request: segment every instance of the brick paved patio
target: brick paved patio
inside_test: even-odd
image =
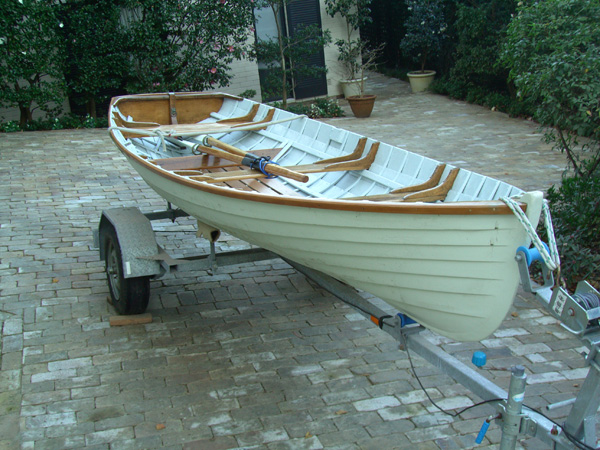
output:
[[[107,319],[115,312],[107,302],[108,292],[103,267],[91,239],[103,208],[138,205],[144,212],[164,208],[164,203],[129,167],[102,129],[0,134],[0,255],[0,318],[3,322],[0,382],[0,449],[235,449],[412,449],[427,450],[471,448],[482,421],[493,411],[489,406],[477,407],[456,418],[439,413],[425,398],[398,343],[352,309],[315,286],[280,260],[222,268],[213,277],[204,272],[181,272],[152,283],[151,324],[111,327]],[[528,382],[525,404],[538,408],[574,396],[586,373],[579,343],[537,307],[529,296],[518,295],[512,313],[496,333],[480,343],[458,343],[426,332],[432,341],[467,363],[474,350],[486,350],[489,364],[480,372],[506,389],[511,365],[522,364],[527,368]],[[559,155],[545,155],[532,126],[504,116],[494,123],[526,142],[535,141],[539,162],[531,154],[526,184],[548,185],[563,169]],[[420,358],[413,356],[419,377],[432,397],[444,408],[456,409],[478,402],[478,398]],[[193,220],[181,219],[174,224],[164,220],[155,226],[159,242],[177,256],[208,250],[205,242],[195,239]],[[522,154],[507,154],[512,146],[504,147],[493,170],[515,176],[514,160]],[[422,104],[431,111],[431,102],[453,102],[430,95],[416,97],[400,92],[399,97],[414,111]],[[356,126],[380,129],[385,116],[394,117],[382,111]],[[481,448],[495,448],[501,434],[493,424]],[[226,235],[219,243],[220,249],[244,248],[244,243]],[[461,154],[460,159],[473,166],[481,162],[480,155]],[[523,448],[543,449],[538,440],[522,441]],[[555,419],[565,417],[568,407],[547,413]],[[444,123],[471,118],[459,114],[442,118]],[[401,109],[393,95],[381,102]],[[488,120],[489,111],[481,109],[477,120]],[[354,119],[337,119],[348,128]],[[417,132],[404,119],[400,125]]]

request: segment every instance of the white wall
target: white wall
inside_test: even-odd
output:
[[[341,63],[338,59],[339,52],[335,42],[340,39],[347,40],[347,32],[346,21],[338,14],[334,17],[329,16],[326,11],[324,2],[320,1],[322,26],[324,30],[329,29],[331,33],[332,43],[324,49],[325,63],[328,70],[327,75],[328,96],[335,96],[342,95],[342,89],[339,80],[348,78]],[[359,37],[356,31],[352,36],[353,39]]]
[[[257,101],[261,101],[261,91],[259,77],[258,66],[256,62],[246,59],[241,60],[235,60],[231,65],[230,72],[233,76],[230,82],[229,86],[214,89],[211,91],[223,92],[234,95],[238,95],[247,90],[252,89],[256,91],[257,93],[253,100]]]

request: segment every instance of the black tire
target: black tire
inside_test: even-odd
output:
[[[105,266],[107,277],[107,281],[113,306],[118,313],[124,315],[140,314],[146,310],[149,301],[150,293],[150,277],[146,276],[131,278],[124,278],[121,250],[114,227],[109,226],[105,234],[104,244],[105,254]]]

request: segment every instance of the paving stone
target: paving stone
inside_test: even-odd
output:
[[[239,445],[243,447],[248,446],[262,444],[266,444],[274,442],[283,441],[289,441],[290,438],[285,429],[276,429],[272,430],[253,431],[237,435],[237,441]]]
[[[310,414],[316,419],[310,422],[286,423],[284,427],[290,438],[299,438],[306,437],[307,435],[312,435],[319,436],[328,433],[336,432],[338,429],[335,424],[333,419],[317,418],[315,416],[319,414],[314,409],[311,409]]]
[[[268,445],[269,450],[319,450],[324,448],[318,437],[314,436],[310,437],[296,439],[292,439],[287,441],[280,441],[272,443]]]
[[[387,397],[382,397],[370,399],[360,400],[353,403],[354,407],[359,411],[374,411],[390,407],[398,406],[400,403],[397,398],[390,396],[385,396]]]
[[[217,437],[208,439],[200,440],[196,440],[189,442],[185,443],[183,447],[184,450],[195,450],[199,449],[208,450],[228,450],[236,448],[238,444],[237,440],[233,437],[229,436],[223,437]]]
[[[120,428],[115,428],[108,430],[98,431],[91,433],[85,435],[86,446],[108,443],[115,443],[115,446],[118,446],[117,442],[122,440],[131,439],[134,437],[134,432],[132,427],[122,427]]]
[[[443,425],[445,426],[440,426],[424,428],[417,428],[413,430],[406,432],[407,438],[412,442],[419,442],[442,439],[442,438],[446,438],[455,434],[454,430],[448,425]]]

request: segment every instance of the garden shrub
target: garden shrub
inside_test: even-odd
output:
[[[108,117],[99,117],[95,118],[89,115],[83,117],[73,114],[66,114],[59,117],[42,119],[35,119],[29,122],[23,127],[16,121],[0,122],[0,132],[36,131],[45,130],[78,129],[77,128],[108,128]]]
[[[431,87],[434,92],[499,110],[512,115],[524,115],[531,116],[532,112],[528,105],[515,99],[508,81],[509,70],[500,63],[501,48],[511,16],[517,6],[515,0],[496,0],[488,1],[478,0],[467,3],[458,3],[455,12],[455,20],[452,27],[452,32],[455,41],[454,58],[450,70],[437,79]]]
[[[441,0],[406,0],[407,8],[409,13],[404,25],[406,29],[406,33],[400,44],[401,51],[406,56],[419,64],[419,70],[422,72],[429,68],[427,65],[429,61],[438,57],[441,52],[443,43],[446,38],[447,25],[445,21],[443,3]]]
[[[11,108],[18,107],[20,112],[19,124],[22,129],[33,120],[33,111],[38,108],[50,115],[56,115],[59,111],[65,95],[65,84],[62,70],[65,56],[64,48],[59,31],[63,25],[57,16],[55,2],[47,0],[13,0],[9,1],[0,1],[0,106]]]
[[[478,1],[467,4],[459,4],[457,8],[457,19],[455,25],[457,36],[456,57],[454,65],[450,71],[450,77],[457,85],[461,86],[467,91],[476,88],[497,92],[508,92],[507,86],[508,70],[499,63],[500,47],[505,35],[506,30],[516,6],[514,0],[494,0],[490,1]]]
[[[127,87],[128,93],[203,90],[227,85],[233,74],[229,73],[229,66],[233,60],[242,58],[248,50],[247,43],[248,33],[253,31],[253,0],[199,0],[191,2],[147,0],[125,0],[124,5],[124,25],[128,40],[129,69]]]
[[[503,60],[510,69],[510,75],[518,90],[518,96],[534,107],[534,117],[544,128],[546,140],[554,145],[554,149],[565,152],[573,170],[573,175],[563,179],[561,186],[547,191],[562,260],[562,273],[571,290],[578,280],[587,279],[597,286],[600,280],[600,144],[600,29],[600,2],[584,0],[546,0],[542,2],[529,1],[521,2],[507,32],[507,39],[503,49]]]
[[[122,2],[115,0],[62,0],[57,7],[59,16],[63,24],[60,31],[68,56],[65,61],[64,70],[71,110],[96,118],[97,106],[102,106],[105,112],[111,95],[122,91],[128,69],[127,36],[121,24]]]
[[[594,174],[588,177],[574,177],[564,178],[560,187],[553,187],[548,190],[547,196],[552,217],[558,246],[562,261],[562,275],[570,288],[573,289],[578,281],[587,280],[600,289],[600,173],[598,169]]]
[[[343,110],[336,99],[326,98],[319,98],[309,102],[305,102],[289,103],[285,109],[296,114],[303,114],[313,119],[320,118],[325,118],[340,117],[344,116]],[[274,106],[281,108],[283,107],[282,102],[275,102]]]
[[[585,177],[596,171],[600,164],[600,66],[600,5],[599,1],[579,0],[547,0],[542,2],[521,2],[516,15],[509,26],[503,52],[503,60],[510,69],[510,76],[517,88],[519,97],[534,107],[534,117],[544,128],[547,141],[552,143],[555,149],[565,152],[576,175]]]

